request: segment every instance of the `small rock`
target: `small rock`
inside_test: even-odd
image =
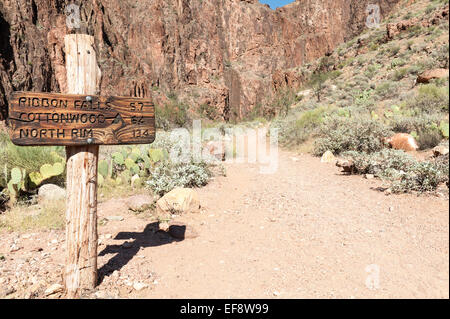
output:
[[[343,159],[339,159],[336,163],[336,166],[342,168],[343,170],[342,172],[344,173],[351,174],[355,172],[356,168],[352,160]]]
[[[120,216],[109,216],[105,218],[109,221],[123,221],[124,219],[124,217]]]
[[[176,222],[172,222],[169,227],[168,232],[174,238],[183,240],[184,239],[193,239],[198,237],[198,233],[192,226],[182,223]]]
[[[137,291],[140,291],[148,287],[148,285],[144,283],[136,282],[133,284],[133,288]]]
[[[280,292],[276,291],[274,291],[273,294],[275,296],[279,296],[282,294]]]
[[[196,191],[192,189],[186,188],[175,188],[170,192],[165,195],[157,201],[156,207],[157,213],[160,216],[171,215],[175,214],[196,213],[200,213],[200,203],[198,195]]]
[[[448,148],[444,146],[437,146],[433,149],[433,153],[434,157],[437,157],[447,155],[449,152],[449,148]]]
[[[21,247],[20,246],[16,244],[12,244],[10,247],[10,251],[9,249],[10,252],[15,252],[23,248]]]
[[[323,155],[321,159],[321,162],[324,163],[332,163],[336,161],[336,159],[332,152],[330,151],[326,151]]]
[[[45,290],[45,295],[47,296],[52,295],[59,292],[62,292],[64,288],[62,285],[58,284],[53,284]]]
[[[393,212],[394,211],[394,207],[389,207],[389,212]]]
[[[135,212],[142,212],[151,208],[155,201],[154,197],[150,195],[136,195],[131,197],[126,200],[126,204],[130,210],[134,211]]]
[[[374,179],[375,176],[372,174],[365,174],[365,178],[369,180]]]
[[[50,201],[56,201],[65,199],[66,195],[66,190],[56,185],[52,184],[46,184],[42,186],[41,186],[38,191],[38,201],[40,204],[49,202]]]

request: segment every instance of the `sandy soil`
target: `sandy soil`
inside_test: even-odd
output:
[[[357,176],[343,176],[334,165],[321,163],[319,159],[309,156],[280,152],[279,171],[272,175],[259,174],[259,164],[227,164],[227,177],[218,177],[206,187],[198,190],[203,208],[201,214],[181,216],[177,220],[185,222],[197,233],[198,237],[177,241],[159,230],[158,226],[128,211],[121,200],[113,200],[99,205],[99,218],[121,215],[125,218],[121,221],[111,221],[99,228],[99,263],[101,282],[96,291],[86,293],[84,297],[115,298],[449,298],[449,201],[435,196],[387,195],[375,189],[382,184],[379,180],[367,180]],[[0,251],[7,258],[0,262],[0,287],[7,298],[28,297],[45,297],[45,291],[51,284],[62,283],[60,275],[64,261],[64,231],[31,234],[2,234]],[[14,239],[20,249],[15,252],[8,252]],[[59,298],[61,294],[52,294],[49,298]]]

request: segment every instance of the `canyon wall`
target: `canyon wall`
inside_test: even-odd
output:
[[[145,97],[152,95],[158,104],[163,105],[168,98],[175,96],[192,106],[205,105],[215,109],[220,118],[226,120],[243,117],[249,111],[272,94],[275,82],[283,81],[283,70],[295,67],[328,53],[341,43],[353,37],[364,29],[367,16],[366,8],[369,3],[378,3],[384,17],[400,0],[299,0],[275,11],[255,0],[109,0],[73,1],[81,6],[81,30],[67,29],[65,10],[70,1],[60,0],[0,0],[0,106],[4,119],[8,95],[15,90],[30,90],[46,92],[59,92],[65,89],[64,49],[63,40],[65,34],[71,32],[86,32],[95,36],[98,59],[102,71],[101,94],[126,95]]]

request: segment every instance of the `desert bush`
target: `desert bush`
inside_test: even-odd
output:
[[[345,152],[344,157],[353,159],[356,174],[372,174],[390,182],[392,191],[397,193],[404,192],[429,192],[433,191],[442,183],[448,181],[448,154],[435,161],[425,162],[420,162],[410,155],[400,150],[385,149],[371,154],[357,152]]]
[[[319,156],[329,150],[335,154],[339,154],[346,151],[354,151],[370,153],[378,151],[383,148],[382,138],[392,134],[391,130],[385,125],[380,122],[368,118],[360,117],[347,118],[337,117],[332,117],[322,125],[321,132],[321,138],[316,140],[314,153]]]
[[[449,96],[448,87],[440,87],[433,84],[427,84],[419,87],[418,93],[416,97],[411,101],[409,107],[421,113],[431,114],[437,112],[448,111]]]
[[[391,68],[394,69],[394,68],[403,66],[407,63],[406,62],[404,59],[398,58],[396,58],[391,61]]]
[[[207,104],[205,103],[198,106],[197,111],[200,116],[210,120],[216,120],[219,118],[219,114],[217,108],[213,105]]]
[[[207,184],[212,174],[208,167],[205,163],[196,163],[192,162],[174,164],[169,162],[165,162],[151,171],[150,178],[146,183],[155,193],[161,196],[177,187],[200,187]]]
[[[381,83],[375,88],[375,95],[378,99],[379,100],[391,98],[397,94],[398,84],[395,82],[390,81],[386,81]]]
[[[367,69],[364,74],[367,78],[372,78],[376,75],[378,71],[382,66],[381,64],[375,63],[368,66]]]
[[[166,130],[177,127],[182,127],[189,123],[188,110],[188,106],[178,100],[175,94],[171,94],[169,102],[162,106],[155,106],[156,113],[155,115],[156,123],[156,127],[162,129]]]
[[[248,116],[249,118],[262,117],[270,120],[278,116],[286,117],[288,115],[290,108],[293,103],[297,101],[297,98],[295,90],[288,88],[282,88],[275,94],[269,103],[265,106],[261,106],[253,110]]]
[[[355,166],[356,173],[361,174],[371,174],[384,179],[390,179],[395,178],[399,173],[395,171],[405,170],[409,170],[416,162],[412,156],[402,151],[391,149],[383,149],[380,151],[369,154],[362,152],[351,151],[343,153],[343,157],[352,159]]]
[[[282,145],[289,146],[298,145],[304,142],[317,131],[321,124],[324,120],[330,108],[321,106],[314,109],[305,111],[298,114],[296,114],[284,119],[277,119],[272,124],[272,128],[279,128],[279,140]]]
[[[414,191],[419,192],[430,192],[435,191],[439,184],[445,181],[445,177],[442,172],[436,164],[428,162],[418,162],[407,172],[400,172],[400,177],[392,182],[392,190],[397,193]]]
[[[405,77],[408,73],[408,68],[399,68],[401,69],[396,69],[392,75],[392,79],[396,81],[399,81]]]

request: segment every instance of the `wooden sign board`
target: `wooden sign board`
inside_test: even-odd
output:
[[[146,99],[127,97],[106,97],[68,94],[24,92],[13,92],[9,102],[9,116],[10,134],[12,142],[17,145],[27,146],[48,145],[65,145],[65,146],[90,144],[95,145],[150,144],[155,140],[155,110],[154,105],[150,99]]]

